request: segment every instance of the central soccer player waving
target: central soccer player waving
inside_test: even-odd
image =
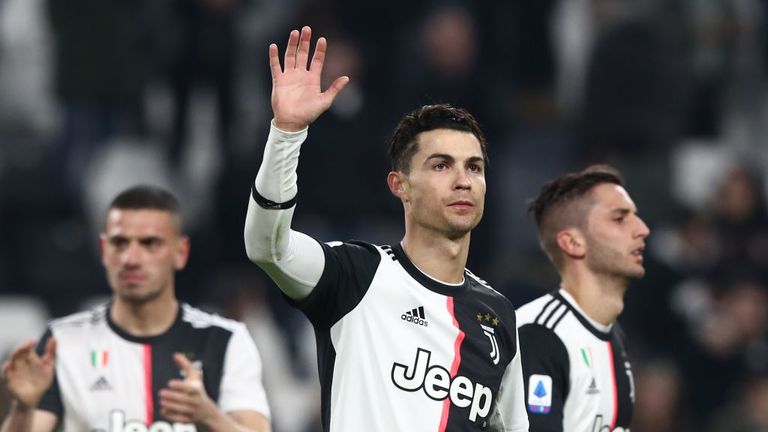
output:
[[[466,269],[471,230],[479,223],[484,210],[486,141],[476,121],[467,111],[446,105],[424,106],[406,115],[395,128],[390,149],[393,170],[386,176],[389,189],[404,204],[405,234],[400,244],[385,247],[362,242],[321,243],[290,228],[298,193],[296,170],[301,146],[307,137],[308,126],[326,110],[350,79],[338,77],[325,92],[319,87],[327,43],[320,37],[310,61],[311,28],[291,32],[281,67],[277,45],[271,44],[269,54],[273,85],[272,98],[273,120],[262,163],[252,188],[245,228],[246,247],[249,258],[267,272],[294,305],[306,314],[316,329],[322,398],[322,418],[325,431],[466,431],[475,430],[528,431],[514,307],[508,300]]]

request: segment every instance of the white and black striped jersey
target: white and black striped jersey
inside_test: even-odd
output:
[[[325,264],[320,280],[308,296],[295,304],[308,316],[315,328],[318,345],[318,357],[322,394],[322,418],[325,431],[338,431],[528,431],[528,424],[524,404],[521,368],[513,306],[507,299],[467,270],[462,284],[448,285],[431,278],[416,268],[400,246],[377,246],[361,242],[323,244]]]
[[[41,401],[38,408],[58,415],[63,432],[98,431],[107,432],[128,431],[195,431],[195,425],[171,424],[160,415],[158,392],[172,379],[182,377],[172,357],[175,352],[184,353],[194,364],[202,369],[205,390],[224,412],[254,410],[269,418],[270,412],[261,379],[262,364],[258,351],[245,326],[241,323],[204,312],[182,303],[173,325],[163,334],[150,337],[136,337],[126,333],[111,321],[108,304],[52,321],[38,346],[40,352],[52,334],[58,340],[54,382]]]
[[[521,345],[527,408],[532,432],[612,432],[629,431],[634,399],[634,387],[631,368],[624,345],[624,337],[616,322],[610,327],[600,325],[587,317],[568,293],[562,289],[537,299],[518,309],[518,328]]]

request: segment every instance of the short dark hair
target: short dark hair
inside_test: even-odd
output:
[[[556,267],[560,265],[560,255],[556,240],[557,233],[566,227],[575,226],[581,226],[587,213],[571,207],[571,204],[587,196],[596,185],[608,183],[624,186],[624,181],[620,171],[609,165],[590,165],[582,171],[564,174],[544,184],[541,188],[537,197],[528,202],[528,212],[533,214],[537,225],[539,240],[542,248]]]
[[[171,192],[156,186],[142,184],[131,187],[120,192],[112,201],[109,206],[108,210],[118,209],[123,210],[158,210],[167,212],[176,218],[180,231],[181,229],[181,208],[178,199]]]
[[[391,141],[389,151],[392,170],[408,173],[410,168],[410,160],[418,150],[417,137],[420,133],[438,129],[448,129],[472,133],[479,141],[483,158],[487,163],[487,142],[480,126],[474,116],[464,109],[454,107],[448,104],[437,104],[433,105],[426,105],[412,111],[404,116],[395,128]]]

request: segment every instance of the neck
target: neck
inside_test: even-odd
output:
[[[126,302],[115,295],[110,311],[113,322],[119,327],[129,334],[139,337],[144,337],[155,336],[163,333],[169,329],[175,320],[177,315],[179,306],[177,300],[172,296],[168,298],[161,297],[147,302]]]
[[[577,272],[569,273],[563,271],[562,286],[574,299],[582,310],[586,313],[588,317],[599,323],[607,326],[613,324],[621,313],[624,306],[624,296],[626,292],[628,280],[621,278],[590,273]]]
[[[440,281],[453,284],[461,283],[464,278],[464,272],[468,255],[470,239],[469,233],[457,239],[449,239],[443,236],[436,236],[414,235],[407,232],[402,241],[403,249],[416,267],[429,276]]]

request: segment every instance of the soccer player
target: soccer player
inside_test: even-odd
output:
[[[567,174],[546,183],[529,207],[536,220],[540,244],[561,276],[560,288],[521,307],[517,313],[528,411],[532,432],[564,431],[583,432],[622,431],[629,430],[634,398],[633,378],[624,343],[624,337],[616,321],[623,308],[623,300],[629,281],[644,276],[643,253],[649,229],[637,214],[637,209],[624,187],[619,171],[605,165],[593,165],[580,172]]]
[[[363,242],[320,243],[290,228],[298,192],[296,172],[300,147],[307,136],[308,125],[327,109],[349,78],[338,77],[324,93],[319,87],[327,41],[319,38],[309,67],[311,28],[305,27],[290,34],[282,68],[274,43],[268,48],[273,81],[272,104],[274,117],[264,156],[252,189],[245,228],[246,247],[249,258],[267,272],[295,306],[305,313],[315,327],[322,394],[322,423],[326,431],[444,431],[485,430],[528,431],[524,404],[521,368],[513,307],[509,301],[465,268],[472,229],[479,223],[484,209],[486,142],[478,124],[468,112],[445,105],[425,106],[406,115],[397,126],[390,148],[393,169],[386,178],[390,190],[402,202],[405,215],[405,235],[399,245],[379,246]],[[338,184],[338,194],[344,194],[344,184]]]
[[[36,351],[33,341],[20,346],[2,367],[7,386],[14,399],[11,410],[2,427],[2,432],[53,431],[57,424],[65,431],[193,431],[197,428],[214,431],[269,431],[270,411],[261,382],[261,361],[257,349],[243,324],[206,313],[177,301],[175,296],[174,273],[185,266],[190,248],[190,241],[182,232],[180,210],[176,198],[166,191],[148,186],[136,186],[121,193],[112,201],[107,214],[105,231],[100,235],[100,253],[113,294],[111,303],[51,322]]]

